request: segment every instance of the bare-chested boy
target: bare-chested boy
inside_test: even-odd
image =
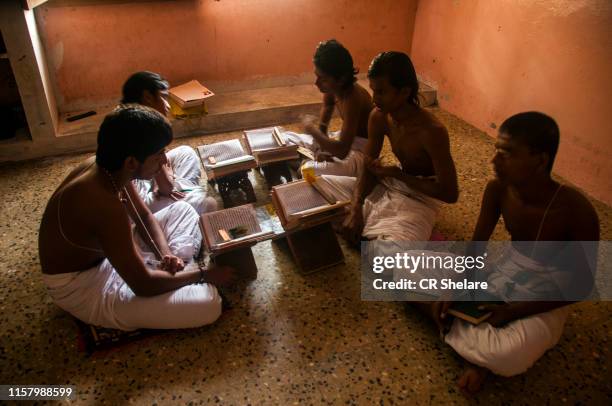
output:
[[[412,63],[406,54],[398,52],[383,52],[374,58],[368,72],[368,76],[375,106],[369,117],[365,170],[357,179],[329,176],[325,177],[345,192],[340,198],[352,200],[350,212],[344,223],[345,234],[349,241],[357,242],[362,236],[368,239],[381,239],[401,241],[427,241],[431,233],[440,202],[454,203],[458,197],[457,175],[450,151],[448,134],[444,126],[430,113],[419,106],[418,97],[418,80]],[[393,151],[402,166],[383,166],[378,159],[386,135],[389,139]]]
[[[317,150],[317,161],[308,161],[302,165],[302,169],[313,168],[316,175],[327,174],[349,176],[357,176],[359,170],[363,165],[363,153],[367,140],[367,126],[369,114],[373,107],[372,99],[367,90],[357,84],[355,75],[357,71],[353,64],[353,60],[348,50],[342,44],[332,39],[320,43],[316,49],[313,60],[316,78],[315,84],[323,95],[323,102],[318,125],[306,119],[304,128],[306,135],[286,133],[289,140]],[[338,135],[332,138],[328,134],[328,125],[336,107],[342,120],[342,127]]]
[[[156,212],[178,200],[182,200],[193,206],[199,214],[217,210],[217,205],[214,199],[206,196],[204,189],[199,185],[201,174],[200,161],[194,149],[188,146],[180,146],[166,152],[167,162],[160,172],[156,174],[152,180],[137,180],[133,182],[139,195],[152,212]],[[169,111],[168,94],[169,83],[157,73],[146,71],[141,71],[133,74],[127,79],[122,88],[122,103],[138,103],[153,108],[166,117]]]
[[[458,319],[453,320],[450,330],[445,339],[468,363],[468,367],[457,383],[465,394],[472,394],[479,389],[488,370],[504,376],[513,376],[524,372],[549,349],[557,343],[562,333],[568,310],[562,289],[564,284],[571,288],[573,300],[586,296],[592,287],[593,277],[586,261],[586,254],[594,259],[593,251],[577,249],[577,244],[566,247],[560,252],[551,252],[551,244],[542,243],[538,246],[534,241],[599,241],[599,218],[589,201],[577,190],[554,181],[550,175],[559,142],[559,130],[553,119],[539,112],[526,112],[509,117],[500,127],[493,164],[496,177],[487,184],[482,201],[481,210],[473,236],[473,241],[488,241],[501,216],[513,242],[508,254],[488,272],[487,278],[490,286],[487,293],[503,299],[506,304],[489,306],[493,316],[476,326]],[[437,302],[426,307],[440,328],[452,320],[445,313],[452,303]],[[522,299],[511,300],[519,288]],[[538,301],[543,297],[558,298],[553,301]],[[564,266],[549,267],[552,260]],[[532,295],[534,301],[523,301]]]
[[[107,327],[128,330],[140,328],[187,328],[212,323],[221,313],[221,299],[214,285],[226,284],[231,278],[231,270],[215,267],[205,271],[194,265],[185,270],[185,263],[198,253],[202,240],[198,213],[187,203],[179,201],[153,214],[130,186],[133,179],[152,179],[167,162],[165,147],[172,141],[172,131],[169,122],[155,110],[139,105],[123,105],[105,117],[99,131],[96,156],[88,159],[71,172],[50,198],[42,219],[39,235],[39,250],[44,282],[56,304],[84,322]],[[138,236],[132,234],[132,219]]]

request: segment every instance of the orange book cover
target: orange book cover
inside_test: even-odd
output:
[[[182,108],[190,107],[201,104],[205,99],[214,95],[214,93],[196,80],[192,80],[184,84],[169,89],[169,94],[177,103]]]

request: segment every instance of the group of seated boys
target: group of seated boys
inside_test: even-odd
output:
[[[82,162],[63,180],[49,200],[40,225],[39,248],[44,283],[56,304],[82,321],[99,326],[127,330],[143,328],[170,329],[196,327],[212,323],[221,315],[221,298],[216,288],[233,283],[233,269],[220,266],[201,268],[193,263],[202,246],[201,213],[217,210],[215,199],[207,197],[200,183],[200,161],[192,148],[185,146],[166,150],[174,136],[168,118],[168,82],[153,72],[137,72],[124,83],[122,104],[105,117],[99,129],[96,155]],[[358,84],[351,54],[338,42],[332,39],[319,44],[314,55],[315,83],[323,95],[323,105],[318,122],[312,119],[304,120],[304,134],[286,132],[289,141],[316,150],[316,160],[303,163],[301,169],[309,169],[337,186],[340,198],[351,202],[340,231],[353,244],[362,240],[429,241],[438,212],[444,203],[456,203],[460,193],[447,130],[432,113],[420,107],[418,78],[409,56],[400,52],[382,52],[373,59],[367,73],[372,94]],[[480,212],[472,238],[476,241],[488,241],[501,216],[513,241],[599,241],[599,222],[594,208],[581,193],[550,178],[559,142],[559,129],[553,119],[539,112],[523,112],[508,118],[500,127],[492,160],[495,176],[485,187]],[[457,383],[465,393],[477,392],[488,370],[505,377],[522,373],[559,340],[568,312],[568,302],[530,302],[512,301],[494,307],[490,319],[476,326],[447,316],[448,302],[439,301],[420,305],[446,333],[443,339],[469,364]],[[399,165],[382,165],[379,155],[386,135]],[[342,120],[341,130],[334,135],[327,132],[335,109]]]

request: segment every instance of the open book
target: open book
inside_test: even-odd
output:
[[[335,199],[338,194],[333,185],[328,182],[323,178],[317,176],[313,183],[302,180],[272,187],[272,200],[284,228],[288,230],[308,226],[309,224],[320,223],[344,215],[344,206],[348,205],[350,201],[339,201]]]
[[[257,166],[255,159],[252,155],[247,154],[239,139],[235,139],[211,144],[203,145],[196,148],[205,171],[209,179],[214,179],[229,175],[238,172],[249,170]]]
[[[238,248],[250,246],[262,240],[268,239],[273,237],[274,231],[263,231],[258,221],[255,209],[252,204],[245,205],[202,214],[202,223],[204,230],[204,237],[206,245],[211,252],[218,253]]]
[[[296,159],[300,158],[297,152],[298,146],[294,144],[289,144],[283,134],[283,130],[279,127],[269,127],[260,129],[244,131],[244,136],[249,153],[253,155],[257,161],[258,165],[264,165],[269,163]]]

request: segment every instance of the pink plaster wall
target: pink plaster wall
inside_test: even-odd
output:
[[[607,0],[421,0],[418,6],[411,52],[417,71],[423,79],[437,87],[440,106],[494,136],[497,131],[491,127],[500,125],[506,117],[521,111],[540,110],[556,118],[561,130],[561,144],[554,171],[597,198],[612,205],[612,167],[610,163],[612,148],[612,120],[610,107],[612,94],[612,2]]]
[[[365,72],[371,59],[385,47],[409,51],[413,31],[417,0],[324,0],[178,0],[153,2],[126,2],[122,4],[102,4],[61,7],[49,3],[37,9],[38,24],[43,37],[58,97],[60,112],[82,108],[102,100],[116,98],[123,82],[132,72],[145,69],[159,72],[174,84],[197,78],[205,83],[234,82],[280,77],[294,77],[312,72],[312,56],[317,42],[334,37],[344,43],[352,53],[356,66]]]

